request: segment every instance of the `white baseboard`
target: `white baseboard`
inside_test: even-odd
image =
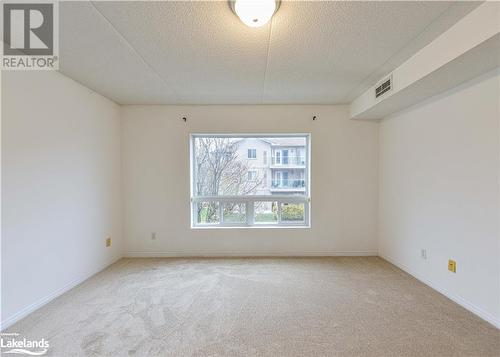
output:
[[[108,264],[104,267],[96,270],[90,273],[78,278],[71,281],[60,288],[47,295],[31,304],[25,307],[19,311],[5,319],[0,322],[0,331],[4,330],[15,323],[43,306],[59,296],[70,290],[101,271],[105,269],[109,266],[113,264],[123,257],[119,257]]]
[[[481,318],[494,326],[498,329],[500,329],[500,319],[496,317],[490,313],[477,306],[464,298],[458,295],[452,293],[445,289],[441,287],[435,282],[423,277],[418,273],[409,268],[403,264],[395,260],[384,255],[380,254],[380,257],[401,269],[414,277],[418,280],[432,288],[463,307]]]
[[[132,258],[145,257],[316,257],[339,256],[377,256],[379,252],[375,251],[309,251],[293,252],[281,252],[238,251],[227,251],[189,250],[184,251],[158,251],[154,252],[142,251],[130,251],[124,253],[124,257]]]

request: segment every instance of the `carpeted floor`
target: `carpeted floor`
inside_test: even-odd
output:
[[[18,332],[27,338],[47,338],[51,345],[48,355],[65,357],[72,356],[347,356],[468,356],[500,356],[500,331],[382,259],[374,257],[334,258],[155,259],[123,259],[9,328],[7,332]]]

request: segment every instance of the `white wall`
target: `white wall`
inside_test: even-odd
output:
[[[132,256],[219,255],[311,255],[376,254],[379,246],[381,255],[497,325],[500,320],[500,189],[499,74],[495,71],[379,123],[348,120],[348,106],[129,106],[121,107],[56,72],[3,72],[2,85],[2,326],[14,321],[125,254]],[[312,134],[312,229],[190,229],[189,176],[189,133],[237,133],[307,132]],[[445,269],[448,257],[458,261],[458,273],[453,275]],[[113,246],[105,249],[104,240],[108,235],[113,237]],[[420,248],[427,248],[428,260],[420,258]],[[119,199],[122,175],[124,199]],[[157,240],[151,240],[151,232],[157,232]],[[123,243],[121,220],[123,207]],[[180,119],[187,115],[187,124]]]
[[[123,137],[124,217],[125,254],[130,256],[207,255],[319,255],[342,254],[376,254],[377,250],[378,124],[373,122],[352,121],[348,119],[348,106],[124,106],[122,110]],[[304,132],[312,134],[312,210],[311,229],[254,228],[250,229],[190,229],[189,133],[269,133]],[[151,232],[157,232],[157,240],[151,240]],[[318,121],[312,121],[313,114],[318,116]],[[181,120],[182,116],[187,116],[187,123]]]
[[[383,120],[380,125],[379,249],[381,256],[394,263],[488,320],[500,326],[500,250],[499,227],[499,93],[500,77],[498,71],[494,71],[417,106]],[[447,271],[447,261],[450,257],[457,261],[457,274]],[[427,260],[421,259],[421,248],[427,249]]]
[[[9,71],[2,73],[2,286],[2,328],[38,307],[44,302],[103,268],[121,256],[121,194],[120,170],[121,164],[119,106],[66,77],[51,71]],[[105,239],[108,235],[113,238],[113,247],[105,248]]]

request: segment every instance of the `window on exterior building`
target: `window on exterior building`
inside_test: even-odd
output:
[[[310,202],[309,198],[310,186],[309,162],[310,138],[309,134],[256,135],[192,134],[191,139],[191,180],[192,228],[215,227],[279,227],[284,226],[309,227]],[[262,150],[264,165],[255,161],[257,148]],[[266,164],[269,151],[271,158],[271,166]]]
[[[263,164],[266,165],[267,165],[267,152],[265,149],[263,152]]]
[[[275,155],[275,164],[277,165],[281,165],[281,152],[280,150],[276,150]]]
[[[288,150],[282,150],[282,164],[284,165],[288,165]]]
[[[257,171],[253,170],[249,171],[248,171],[247,175],[248,177],[248,181],[255,181],[257,178]]]
[[[256,149],[248,149],[247,153],[247,157],[250,159],[256,159],[257,155],[256,154]]]

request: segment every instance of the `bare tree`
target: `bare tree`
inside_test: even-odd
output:
[[[255,194],[256,190],[262,183],[263,178],[258,176],[249,181],[247,173],[249,168],[243,160],[239,158],[237,150],[241,140],[233,138],[208,138],[195,138],[196,176],[196,192],[198,196],[241,195]],[[217,203],[213,202],[198,206],[198,216],[204,208],[205,209],[207,222],[215,219],[218,213]]]

